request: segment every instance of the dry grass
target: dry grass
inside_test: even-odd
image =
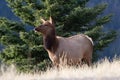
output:
[[[20,73],[20,74],[16,72],[15,68],[13,67],[15,66],[11,66],[11,68],[7,68],[7,69],[8,70],[4,71],[1,66],[0,80],[120,80],[120,62],[119,60],[115,60],[112,62],[107,61],[109,60],[103,60],[103,61],[93,65],[92,67],[82,66],[84,67],[75,68],[71,67],[61,68],[59,71],[55,69],[49,69],[45,72],[40,74],[41,73],[36,73],[32,74],[28,73],[29,74]]]

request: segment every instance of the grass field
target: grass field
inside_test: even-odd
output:
[[[111,62],[110,62],[106,59],[104,60],[103,60],[95,64],[91,67],[87,67],[86,65],[78,68],[69,67],[61,68],[59,71],[55,69],[49,69],[45,72],[31,74],[29,73],[26,74],[22,73],[17,73],[15,68],[16,67],[12,66],[6,69],[6,72],[1,66],[0,79],[1,80],[120,80],[120,60],[114,60]]]

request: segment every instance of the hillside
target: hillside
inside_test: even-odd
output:
[[[107,9],[105,10],[104,14],[108,14],[111,13],[113,15],[112,20],[107,24],[103,26],[105,26],[105,30],[109,31],[110,30],[116,30],[118,35],[116,40],[112,43],[110,44],[108,48],[105,48],[103,52],[99,54],[103,57],[104,56],[113,57],[114,55],[115,54],[119,56],[120,54],[119,49],[120,51],[120,45],[117,44],[120,44],[120,15],[119,17],[120,11],[120,7],[119,3],[120,5],[120,0],[90,0],[90,3],[89,1],[88,6],[93,6],[97,4],[103,3],[107,3],[108,5]]]
[[[29,73],[17,73],[15,67],[12,65],[11,67],[7,67],[7,70],[4,70],[5,66],[3,64],[2,67],[0,69],[0,80],[120,80],[120,67],[119,69],[120,64],[120,60],[114,60],[113,62],[109,62],[106,58],[105,60],[102,61],[104,62],[100,62],[98,63],[93,65],[93,67],[89,67],[85,66],[77,68],[72,67],[68,67],[59,69],[59,71],[56,69],[49,69],[45,72],[39,72],[39,73],[37,72],[33,74]]]

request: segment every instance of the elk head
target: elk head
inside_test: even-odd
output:
[[[50,34],[51,33],[55,33],[55,28],[52,18],[50,16],[50,19],[46,21],[47,20],[41,19],[42,23],[42,24],[34,29],[36,32],[40,32],[44,35]]]

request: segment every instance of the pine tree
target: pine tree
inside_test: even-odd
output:
[[[43,49],[42,45],[40,45],[42,40],[41,41],[42,37],[34,33],[34,31],[27,32],[25,28],[26,27],[23,23],[11,21],[5,18],[0,18],[0,41],[5,48],[1,53],[0,55],[0,59],[8,65],[13,64],[15,64],[16,65],[18,70],[21,71],[27,71],[36,70],[36,68],[41,69],[39,70],[43,70],[45,69],[43,64],[44,64],[48,65],[46,64],[47,62],[48,57],[47,55]],[[46,54],[43,54],[44,53]]]
[[[62,0],[7,0],[9,7],[11,7],[13,12],[20,18],[25,25],[24,26],[25,27],[27,27],[26,24],[31,26],[36,27],[40,25],[41,23],[40,18],[50,19],[49,18],[51,15],[56,25],[56,31],[58,35],[66,37],[69,36],[82,33],[85,34],[86,34],[92,38],[94,42],[94,49],[93,60],[94,62],[97,58],[96,54],[97,52],[103,50],[106,46],[107,48],[108,44],[114,40],[116,35],[115,31],[104,32],[103,27],[104,29],[104,24],[105,24],[110,21],[111,16],[110,14],[103,16],[102,14],[105,9],[106,9],[107,5],[105,4],[100,4],[96,6],[92,7],[87,7],[86,5],[89,0],[66,0],[68,1]],[[14,53],[21,54],[28,54],[24,59],[28,58],[29,56],[29,60],[28,61],[33,58],[35,59],[32,65],[31,66],[37,65],[38,66],[37,64],[40,63],[39,66],[43,65],[48,57],[47,54],[43,48],[42,43],[42,39],[41,34],[37,34],[32,31],[32,30],[29,32],[25,30],[23,31],[20,29],[18,29],[17,34],[19,34],[19,36],[9,38],[7,37],[8,40],[11,39],[10,42],[13,39],[17,41],[12,41],[17,43],[11,43],[11,44],[7,42],[6,48],[3,50],[2,55],[2,59],[5,59],[5,62],[8,61],[9,57],[7,57],[7,59],[5,54],[10,54],[7,52],[11,52],[11,54],[16,54]],[[2,43],[4,43],[5,39],[4,42],[3,40],[6,36],[3,35],[8,33],[9,35],[9,31],[6,31],[5,26],[3,29],[0,27],[2,30],[3,31],[1,40],[3,41]],[[15,52],[19,47],[21,51],[19,51]],[[5,24],[9,27],[13,27],[11,25]],[[15,57],[11,59],[15,60]],[[18,25],[18,23],[14,23],[17,25]],[[20,28],[23,27],[23,26],[20,26]],[[4,25],[0,25],[1,26],[3,26]],[[14,34],[14,33],[15,32],[11,33]],[[18,48],[17,49],[13,49],[16,48]],[[23,57],[25,56],[23,55],[22,55]],[[11,21],[10,24],[12,23]],[[5,30],[6,32],[4,33]]]

